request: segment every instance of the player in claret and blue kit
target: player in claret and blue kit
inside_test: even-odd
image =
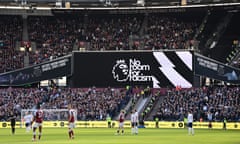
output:
[[[40,140],[42,135],[42,129],[43,115],[43,109],[42,111],[41,106],[39,103],[37,106],[37,109],[34,113],[34,117],[32,123],[34,122],[33,129],[33,136],[32,141],[36,141],[36,129],[39,128],[39,131],[38,140]]]
[[[69,105],[68,108],[69,111],[68,116],[68,125],[69,123],[68,130],[69,128],[68,132],[69,136],[70,139],[74,139],[74,133],[73,129],[75,128],[76,115],[76,111],[72,108],[72,105]]]

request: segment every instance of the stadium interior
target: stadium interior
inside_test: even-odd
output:
[[[126,51],[139,51],[143,52],[154,51],[177,51],[182,50],[193,51],[238,70],[240,66],[240,0],[234,0],[120,0],[1,0],[0,7],[0,84],[3,80],[1,76],[22,69],[55,60],[71,54],[75,51],[83,52]],[[11,110],[18,115],[17,120],[21,119],[21,109],[33,109],[40,102],[45,109],[66,109],[69,103],[76,104],[79,120],[105,120],[109,114],[114,120],[123,108],[126,112],[126,118],[130,120],[130,113],[132,109],[138,109],[141,121],[149,120],[154,121],[156,117],[163,121],[183,121],[187,113],[191,109],[197,121],[202,120],[207,122],[209,113],[213,114],[213,121],[219,122],[226,118],[230,121],[240,122],[240,91],[239,84],[233,84],[210,78],[200,77],[199,87],[184,88],[178,87],[168,87],[154,88],[143,85],[127,85],[123,87],[116,87],[112,85],[105,87],[95,87],[94,83],[91,87],[70,87],[68,82],[63,87],[56,78],[54,79],[45,79],[47,84],[42,86],[40,81],[18,85],[0,85],[0,117],[0,121],[6,121]],[[89,66],[86,61],[86,67]]]

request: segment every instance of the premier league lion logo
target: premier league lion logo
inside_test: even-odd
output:
[[[125,60],[118,60],[114,66],[112,70],[112,73],[115,80],[116,78],[116,80],[121,82],[126,81],[128,80],[129,74],[129,67],[126,63]]]

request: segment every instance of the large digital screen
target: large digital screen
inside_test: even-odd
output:
[[[147,51],[137,52],[133,51],[131,52],[122,51],[118,52],[73,52],[73,74],[71,78],[73,87],[89,87],[93,86],[100,87],[124,87],[128,85],[135,85],[147,86],[155,88],[168,87],[173,87],[180,86],[184,88],[188,88],[192,87],[193,81],[193,70],[192,66],[193,56],[192,52],[188,51]]]

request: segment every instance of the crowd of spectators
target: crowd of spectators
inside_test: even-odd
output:
[[[195,121],[222,121],[225,117],[229,121],[240,121],[240,99],[239,95],[240,89],[237,87],[232,88],[226,87],[210,87],[208,88],[199,88],[188,90],[169,90],[168,95],[164,97],[163,102],[159,106],[156,116],[161,120],[177,121],[183,121],[187,114],[190,110],[192,111],[195,119]]]
[[[0,89],[0,120],[2,121],[6,121],[8,118],[8,114],[12,111],[18,115],[18,121],[20,118],[22,109],[30,109],[32,108],[39,102],[43,99],[46,93],[35,89],[30,88],[28,89],[21,88],[17,89],[11,88],[3,88],[5,89]]]
[[[194,43],[194,35],[199,25],[194,20],[190,22],[185,22],[174,17],[160,16],[153,14],[148,16],[148,24],[146,28],[146,34],[144,40],[144,49],[193,49]]]
[[[114,117],[128,101],[130,97],[126,94],[126,90],[120,89],[109,88],[97,89],[93,87],[94,88],[84,89],[59,89],[51,95],[47,103],[45,103],[44,107],[48,109],[51,108],[57,109],[66,108],[69,103],[75,105],[78,111],[78,119],[81,120],[105,120],[108,114],[112,117]]]
[[[30,65],[36,64],[69,54],[74,50],[78,50],[81,48],[88,50],[95,50],[99,51],[106,50],[135,50],[170,49],[191,49],[194,43],[193,36],[199,24],[193,20],[186,20],[181,18],[181,15],[171,16],[167,16],[159,15],[158,13],[146,15],[142,13],[128,14],[113,14],[109,13],[101,14],[74,14],[68,13],[70,14],[57,14],[53,16],[27,16],[27,33],[23,31],[23,20],[21,16],[7,16],[1,15],[2,20],[0,23],[1,28],[0,43],[2,40],[7,47],[3,50],[1,46],[0,53],[2,58],[1,63],[0,72],[8,71],[23,67],[23,60],[24,52],[20,52],[16,46],[16,42],[22,42],[23,34],[27,34],[28,42],[36,44],[36,48],[30,50],[33,50],[28,52],[30,60]]]
[[[17,120],[20,120],[21,116],[21,109],[34,109],[37,104],[41,103],[43,109],[68,109],[68,104],[72,104],[77,109],[78,115],[78,120],[105,120],[107,115],[114,117],[127,103],[130,99],[130,97],[127,93],[125,89],[104,88],[98,89],[93,87],[88,89],[74,88],[40,88],[42,89],[36,88],[16,88],[0,89],[0,121],[7,121],[9,112],[13,111],[18,115]],[[50,116],[46,114],[46,120],[49,120]]]
[[[96,87],[88,88],[45,88],[8,88],[0,89],[0,121],[7,121],[9,112],[13,111],[18,115],[17,120],[20,120],[21,116],[21,109],[34,109],[37,104],[41,103],[43,109],[67,109],[68,104],[72,104],[77,110],[78,120],[105,120],[108,114],[113,118],[122,109],[126,106],[130,99],[132,92],[130,93],[126,89],[112,88],[94,88]],[[169,90],[168,95],[164,96],[163,100],[159,106],[155,116],[153,118],[158,117],[161,122],[161,120],[168,121],[183,121],[189,110],[193,111],[194,119],[196,121],[214,121],[218,122],[223,120],[225,118],[229,121],[240,121],[240,108],[239,104],[240,100],[239,95],[240,89],[237,87],[232,88],[226,87],[218,87],[216,88],[197,88],[193,89]],[[152,97],[148,105],[151,108],[155,102],[156,97]],[[50,115],[46,115],[44,120],[54,120]]]
[[[9,16],[1,16],[0,27],[0,73],[5,72],[16,69],[24,67],[23,60],[24,53],[21,52],[16,50],[15,47],[16,42],[21,40],[22,38],[22,22],[21,17],[15,16],[11,16],[7,15]]]
[[[108,14],[108,16],[104,15],[93,15],[89,16],[89,21],[86,30],[87,41],[91,42],[90,43],[90,49],[93,50],[128,50],[132,49],[129,44],[130,40],[129,39],[131,35],[135,35],[140,33],[139,32],[141,28],[143,20],[143,15],[141,14],[117,15],[119,14]]]
[[[180,20],[173,17],[164,16],[160,16],[157,14],[149,14],[149,16],[145,16],[144,14],[95,14],[75,16],[70,14],[66,15],[46,16],[33,16],[28,18],[28,24],[29,40],[37,43],[37,50],[31,56],[32,63],[34,64],[71,53],[74,49],[74,45],[77,46],[77,51],[81,46],[87,50],[95,50],[99,51],[106,50],[133,50],[144,49],[148,50],[155,49],[188,49],[192,48],[194,43],[193,36],[199,24],[195,21],[185,22],[184,19]]]
[[[36,51],[32,51],[30,54],[30,63],[32,64],[36,64],[63,56],[68,54],[72,52],[73,50],[74,45],[81,36],[83,33],[83,22],[82,17],[78,16],[70,15],[65,15],[61,16],[36,16],[28,17],[28,26],[29,40],[33,42],[36,42]]]

